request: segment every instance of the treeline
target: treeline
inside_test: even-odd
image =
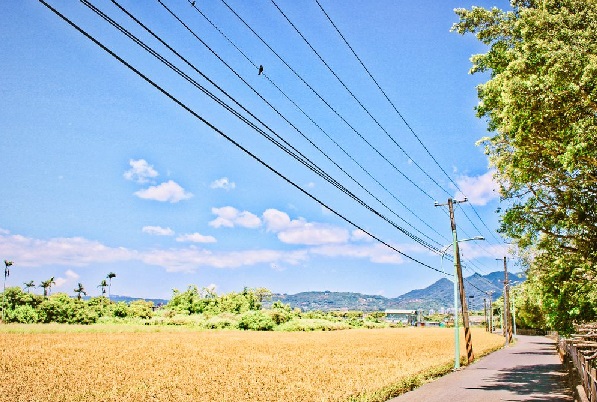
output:
[[[501,234],[514,245],[527,274],[529,298],[545,316],[545,325],[564,334],[573,332],[575,324],[597,320],[597,147],[595,142],[597,130],[597,47],[593,38],[597,37],[597,8],[592,0],[520,0],[510,2],[511,10],[477,8],[455,10],[460,20],[452,27],[455,32],[474,34],[486,47],[486,53],[472,56],[472,73],[482,72],[490,80],[477,86],[479,101],[476,115],[486,120],[490,135],[479,140],[484,147],[499,187]]]
[[[176,325],[204,329],[230,329],[267,331],[271,330],[292,331],[337,330],[355,328],[377,328],[389,326],[384,321],[384,313],[371,313],[366,315],[358,311],[336,312],[324,312],[318,311],[302,312],[298,309],[293,309],[287,304],[277,301],[268,309],[263,308],[263,302],[271,297],[271,292],[263,288],[246,288],[239,292],[234,292],[218,295],[210,288],[201,288],[191,285],[184,292],[174,289],[172,299],[165,306],[154,306],[152,301],[138,300],[130,302],[114,302],[104,296],[88,298],[72,297],[65,293],[42,296],[26,292],[18,287],[8,287],[2,295],[2,305],[4,321],[10,323],[58,323],[79,324],[112,323],[154,325]]]
[[[148,319],[153,316],[153,303],[142,300],[133,301],[129,303],[121,302],[116,303],[111,301],[106,296],[93,297],[87,300],[72,297],[65,293],[58,293],[48,296],[43,296],[25,292],[20,287],[8,287],[2,295],[2,305],[4,321],[16,323],[45,323],[92,324],[97,322],[102,318],[131,318]]]

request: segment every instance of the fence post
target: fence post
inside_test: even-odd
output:
[[[591,382],[590,389],[591,387],[591,401],[593,401],[597,400],[597,384],[595,383],[597,380],[597,370],[596,370],[592,368],[591,371],[591,376],[588,378]]]
[[[591,391],[591,384],[590,369],[589,362],[585,360],[584,356],[583,354],[579,352],[581,359],[580,361],[582,366],[583,372],[583,384],[585,388],[585,390],[589,398],[590,402],[597,402],[595,398],[595,396]]]

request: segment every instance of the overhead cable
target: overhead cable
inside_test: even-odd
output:
[[[53,7],[44,0],[37,0],[63,20],[95,44],[160,92],[186,111],[199,120],[212,130],[227,140],[287,183],[327,209],[340,218],[354,227],[362,231],[370,237],[406,258],[422,266],[447,275],[450,275],[415,258],[399,250],[387,242],[369,232],[331,207],[320,200],[254,154],[207,120],[140,71],[84,30]]]
[[[308,158],[293,147],[233,98],[225,91],[210,80],[196,69],[203,77],[207,79],[229,98],[263,125],[278,138],[281,142],[272,137],[247,119],[208,90],[139,39],[92,4],[87,0],[80,1],[88,7],[102,18],[124,34],[149,53],[167,66],[187,81],[207,95],[250,127],[289,155],[347,195],[366,209],[373,213],[413,240],[431,251],[437,253],[439,249],[417,236],[411,233],[388,218],[370,206],[323,170]]]

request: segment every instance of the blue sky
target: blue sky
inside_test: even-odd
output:
[[[460,238],[484,235],[487,241],[461,243],[466,276],[502,269],[498,259],[508,250],[496,234],[498,201],[485,155],[474,143],[486,134],[485,122],[475,117],[476,86],[488,76],[469,76],[470,56],[485,50],[474,38],[449,32],[456,19],[453,8],[476,6],[508,8],[507,1],[318,1],[400,113],[388,102],[314,1],[197,1],[198,8],[227,38],[223,37],[187,0],[164,0],[164,4],[190,28],[191,34],[158,2],[118,2],[192,64],[179,59],[108,0],[91,3],[255,124],[255,119],[231,101],[228,95],[268,126],[261,131],[282,138],[387,220],[379,217],[305,167],[124,36],[81,3],[50,2],[58,10],[214,126],[299,187],[294,187],[151,86],[36,0],[0,3],[0,143],[2,167],[0,171],[0,258],[14,261],[7,286],[56,277],[55,291],[71,292],[80,281],[92,296],[99,293],[98,284],[111,271],[116,273],[112,294],[168,298],[173,288],[215,285],[219,293],[263,286],[281,294],[312,290],[351,291],[393,297],[433,283],[444,275],[396,252],[395,249],[431,267],[451,272],[450,264],[396,228],[395,224],[440,249],[452,240],[446,208],[434,208],[434,200],[445,203],[449,196],[462,197],[452,180],[471,201],[455,210]],[[357,99],[357,103],[276,8],[276,4]],[[233,14],[226,3],[264,40],[266,45]],[[199,70],[226,92],[220,92],[193,69]],[[370,238],[360,228],[385,241],[391,248]],[[332,212],[330,208],[357,224],[359,230]]]

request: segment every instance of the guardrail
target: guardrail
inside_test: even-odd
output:
[[[591,402],[597,402],[597,324],[582,325],[576,329],[577,333],[568,338],[563,338],[558,341],[558,351],[563,362],[567,362],[574,367],[586,394],[586,399]]]

